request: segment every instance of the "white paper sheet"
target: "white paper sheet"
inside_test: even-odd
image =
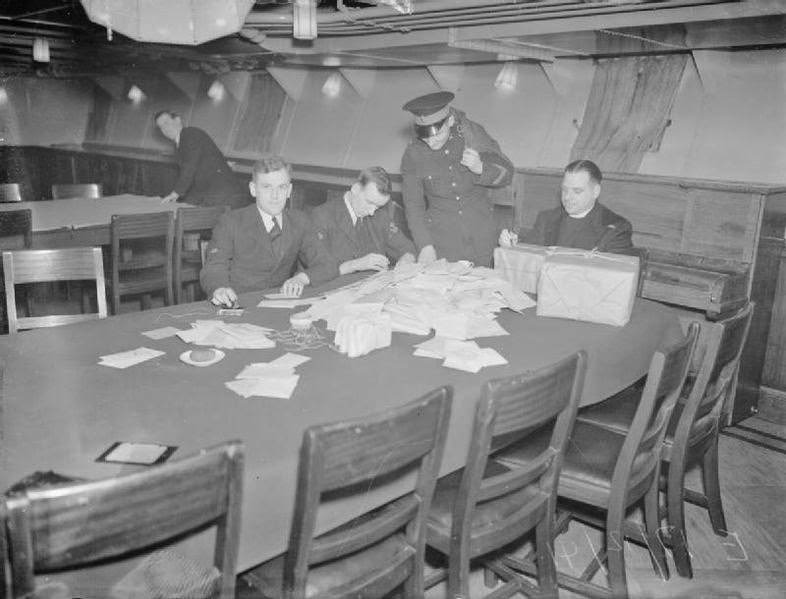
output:
[[[165,352],[143,347],[136,349],[100,357],[99,364],[116,368],[123,369],[165,354]]]

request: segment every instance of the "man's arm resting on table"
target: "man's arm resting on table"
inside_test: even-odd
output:
[[[305,287],[310,284],[309,276],[304,272],[300,272],[284,282],[281,288],[281,293],[288,297],[299,297],[302,293]]]
[[[339,274],[343,275],[358,271],[369,270],[373,270],[380,271],[388,268],[389,262],[386,256],[376,253],[369,253],[362,257],[356,259],[348,260],[340,264],[339,269]]]

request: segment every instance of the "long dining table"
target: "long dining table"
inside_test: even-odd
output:
[[[80,198],[4,203],[0,203],[0,211],[27,209],[32,210],[33,248],[40,249],[67,247],[108,245],[110,241],[110,217],[115,214],[135,214],[151,212],[173,211],[186,204],[178,203],[162,203],[161,198],[128,194],[97,198]]]
[[[402,404],[442,384],[453,385],[454,397],[441,474],[448,473],[464,465],[476,402],[484,381],[542,367],[583,348],[588,353],[588,369],[581,404],[597,403],[645,375],[653,352],[661,345],[673,342],[683,333],[675,312],[663,305],[637,298],[629,324],[621,327],[537,316],[532,308],[519,313],[503,309],[497,319],[510,335],[478,339],[479,345],[496,349],[509,361],[508,365],[483,368],[477,375],[444,367],[439,360],[413,356],[413,345],[426,338],[394,332],[391,346],[351,359],[328,346],[299,352],[312,359],[296,368],[300,378],[291,399],[242,398],[224,386],[249,363],[270,361],[288,351],[281,347],[261,350],[225,350],[227,357],[210,367],[194,367],[178,359],[190,347],[176,336],[154,341],[141,333],[168,326],[186,330],[196,320],[216,318],[216,309],[206,301],[122,315],[76,325],[27,331],[0,339],[0,354],[4,363],[0,436],[0,486],[4,489],[32,472],[52,470],[63,475],[93,479],[112,476],[140,468],[94,461],[115,441],[150,442],[178,447],[170,460],[230,439],[242,439],[246,451],[241,533],[238,565],[241,572],[286,550],[295,490],[298,453],[303,431],[309,425],[359,417]],[[317,528],[324,532],[405,492],[400,483],[373,485],[362,495],[331,501],[319,515]],[[247,322],[286,331],[292,309],[256,308],[262,293],[246,293],[239,298],[246,311],[240,316],[224,316],[225,322]],[[122,370],[98,364],[100,356],[141,347],[162,350],[166,354]]]

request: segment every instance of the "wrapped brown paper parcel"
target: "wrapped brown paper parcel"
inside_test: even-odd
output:
[[[516,288],[528,293],[536,293],[541,269],[546,259],[550,248],[544,246],[519,243],[510,247],[497,247],[494,251],[494,269],[499,273]]]
[[[636,293],[639,269],[639,257],[616,254],[553,247],[548,249],[548,254],[541,271],[538,283],[537,315],[564,318],[618,326],[624,326],[630,318]]]

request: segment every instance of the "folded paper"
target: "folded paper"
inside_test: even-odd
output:
[[[391,344],[391,317],[386,314],[369,315],[359,314],[350,314],[342,318],[337,325],[334,343],[340,351],[352,358],[367,354],[376,349],[387,347]]]

